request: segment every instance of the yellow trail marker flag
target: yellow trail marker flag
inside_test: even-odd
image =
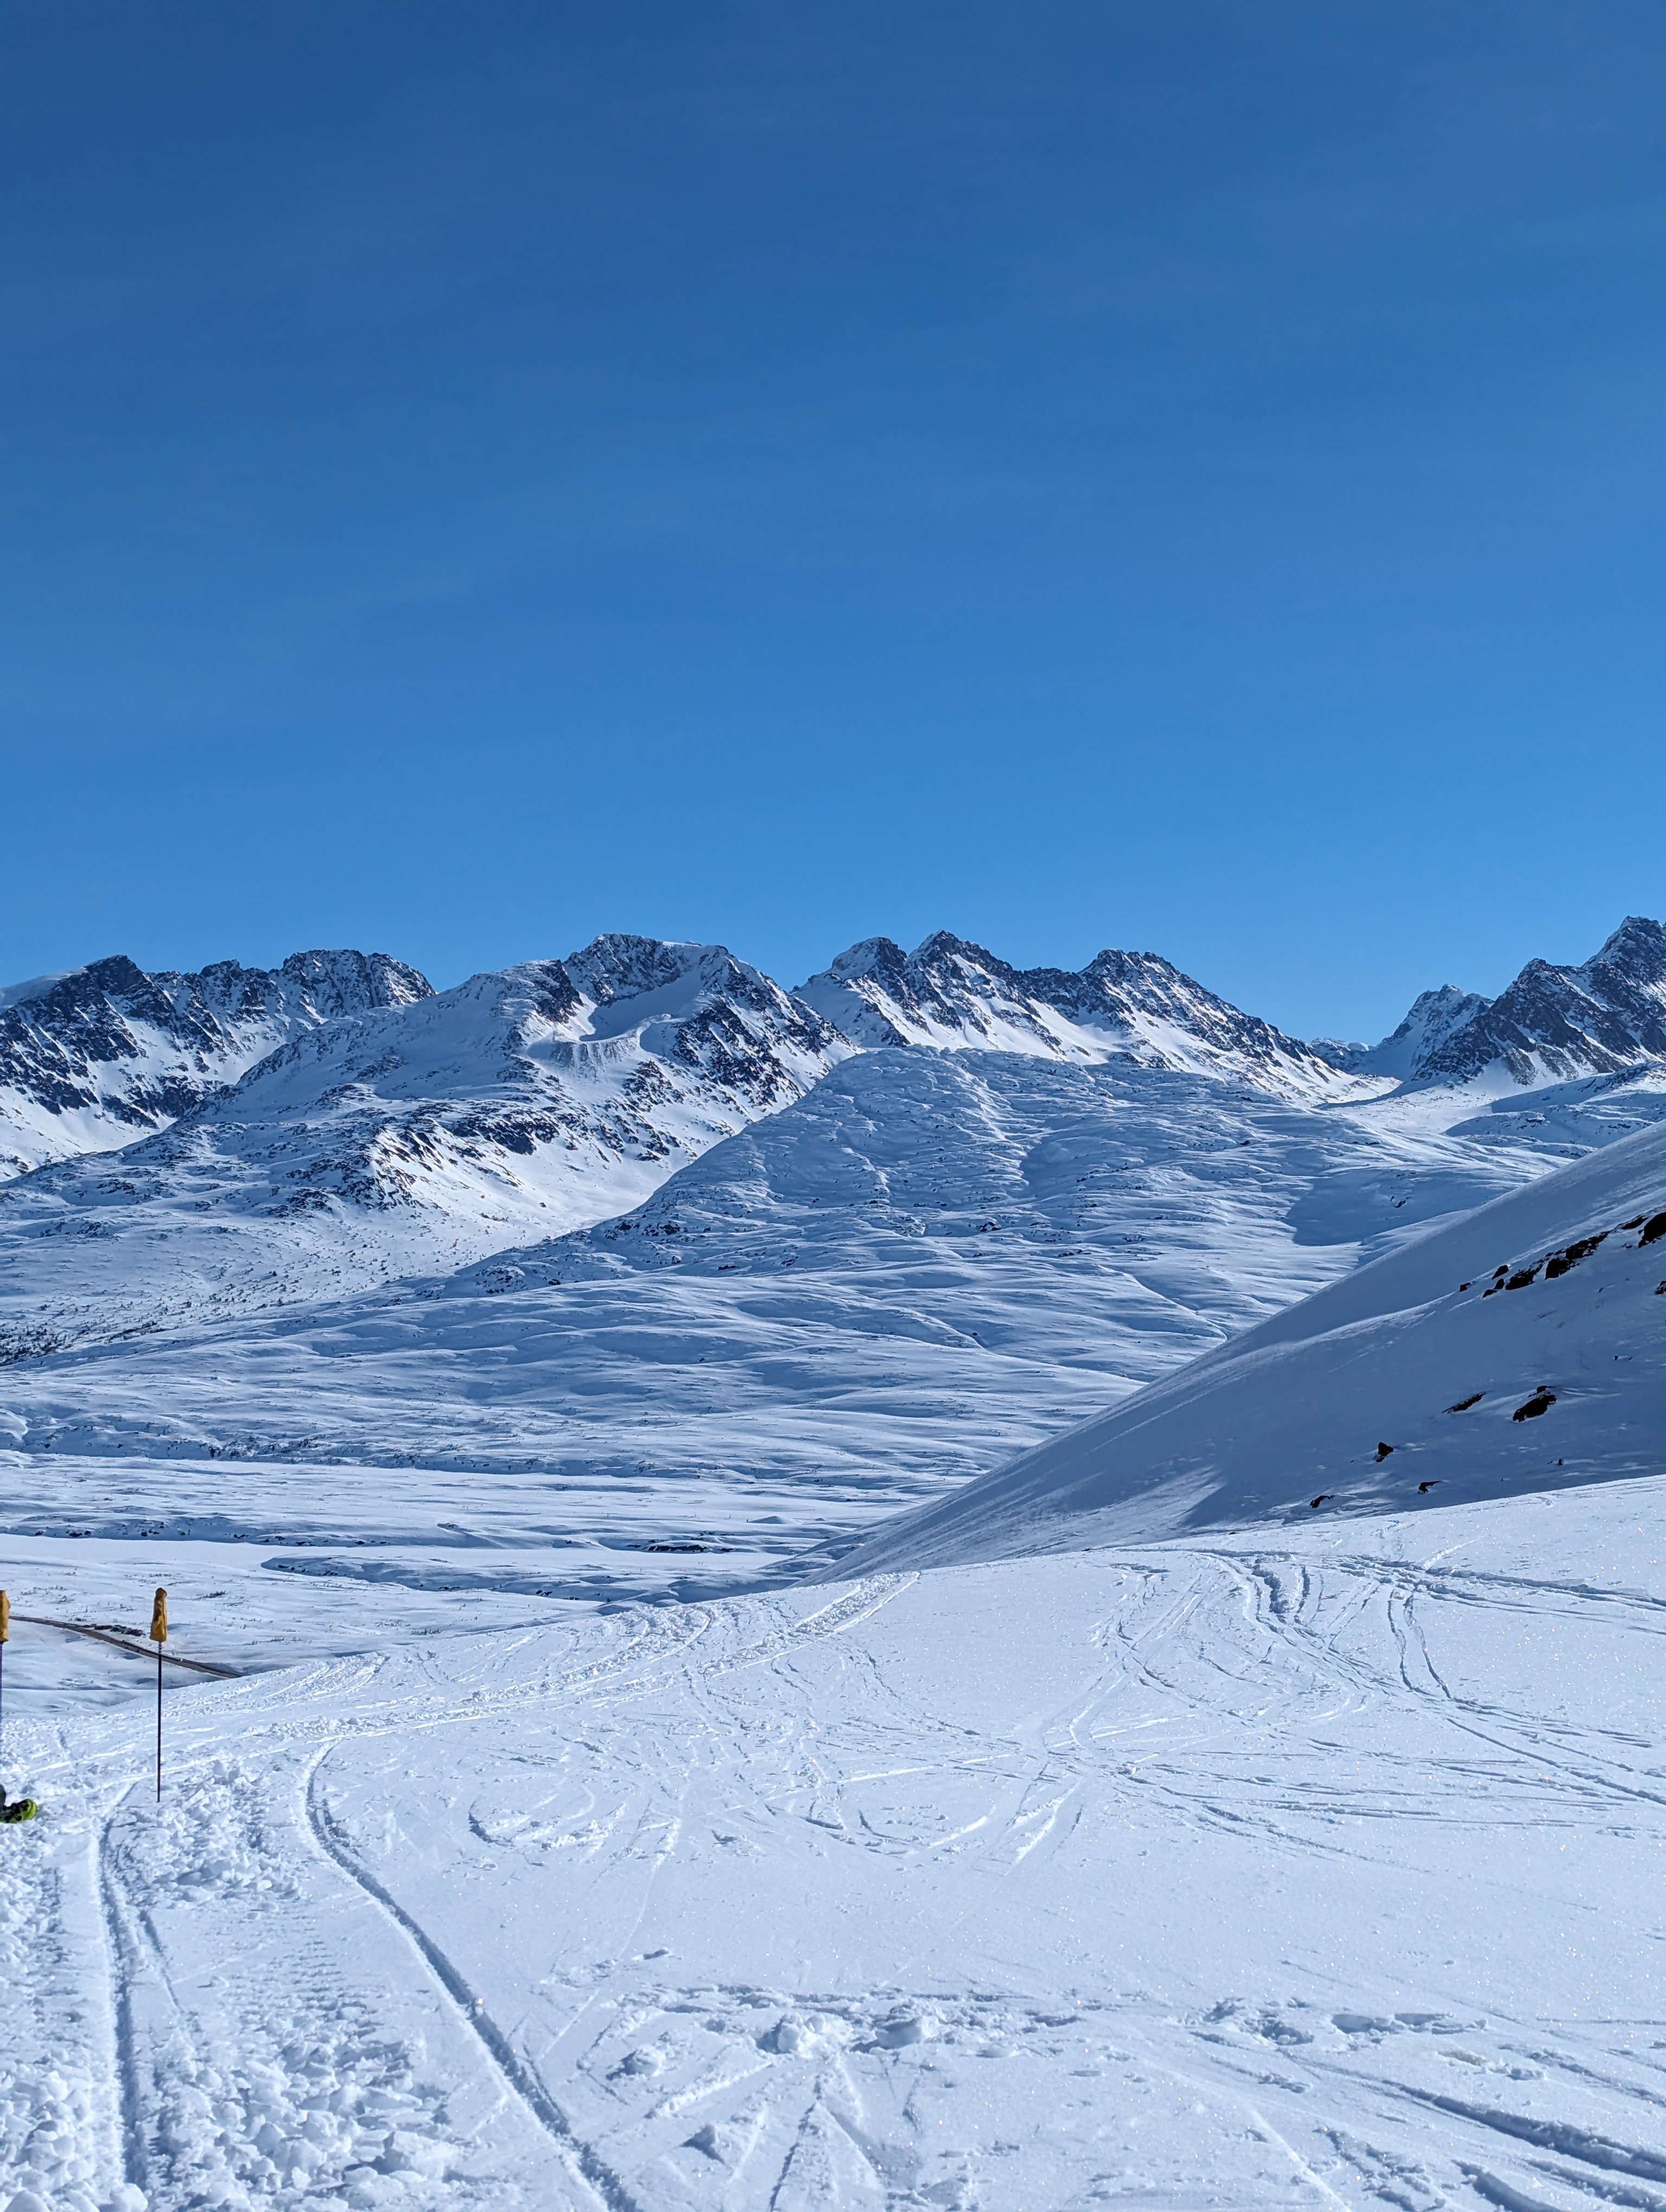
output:
[[[167,1595],[165,1589],[158,1587],[155,1591],[149,1636],[155,1642],[157,1656],[156,1760],[156,1796],[159,1802],[161,1792],[162,1749],[162,1645],[167,1638]]]

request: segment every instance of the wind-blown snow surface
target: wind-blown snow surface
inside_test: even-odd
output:
[[[0,1371],[0,1407],[15,1451],[6,1522],[13,1531],[131,1534],[155,1527],[225,1554],[211,1579],[237,1584],[265,1561],[293,1572],[509,1594],[733,1587],[1011,1459],[1426,1225],[1543,1172],[1546,1157],[1517,1128],[1490,1142],[1449,1135],[1415,1107],[1323,1113],[1201,1078],[1122,1066],[1060,1066],[1007,1054],[886,1050],[847,1060],[801,1100],[714,1147],[628,1216],[433,1280],[277,1315],[227,1313],[202,1289],[202,1316],[129,1341],[91,1342]],[[179,1268],[216,1249],[213,1228],[181,1211],[158,1255]]]
[[[546,1618],[518,1632],[444,1638],[171,1697],[166,1797],[153,1800],[144,1710],[15,1724],[9,1761],[49,1810],[6,1838],[0,2151],[19,2210],[264,2204],[825,2212],[825,2208],[1367,2207],[1655,2207],[1666,2199],[1660,1652],[1666,1596],[1659,1485],[1637,1482],[1446,1511],[854,1583],[817,1592]],[[51,1664],[42,1631],[13,1662]]]
[[[944,1503],[886,1525],[852,1560],[860,1567],[981,1559],[1331,1514],[1375,1512],[1666,1472],[1666,1127],[1646,1128],[1410,1244],[1265,1322],[1107,1414],[1056,1439]]]

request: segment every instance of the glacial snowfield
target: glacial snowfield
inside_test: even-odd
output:
[[[1226,1006],[1151,956],[1104,955],[1080,974],[1012,970],[954,939],[858,947],[793,995],[717,949],[606,939],[575,959],[317,1022],[155,1137],[15,1180],[0,1206],[0,1576],[14,1601],[0,1778],[42,1798],[40,1820],[0,1832],[0,2212],[182,2212],[198,2207],[971,2208],[1666,2206],[1666,1991],[1659,1989],[1666,1779],[1656,1656],[1666,1620],[1666,1067],[1650,1043],[1666,932],[1632,922],[1582,969],[1533,969],[1499,1002],[1431,993],[1391,1041],[1407,1068],[1355,1073]],[[133,1650],[160,1583],[174,1624],[166,1680],[164,1792],[154,1794],[154,1665]],[[140,1022],[86,972],[53,984],[81,1036]],[[76,1079],[137,1114],[117,1047]],[[30,1012],[24,1069],[70,1048]],[[174,1082],[202,1074],[184,1015]],[[205,984],[162,978],[194,1023]],[[1420,1053],[1469,1071],[1422,1080]]]

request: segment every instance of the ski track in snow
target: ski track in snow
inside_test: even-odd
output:
[[[21,1724],[47,1808],[6,1893],[7,1967],[23,2017],[0,2074],[0,2171],[52,2206],[256,2204],[295,2198],[351,2205],[661,2208],[1204,2206],[1666,2205],[1666,2004],[1657,1986],[1666,1800],[1656,1686],[1666,1607],[1657,1498],[1640,1483],[1454,1510],[1432,1550],[1426,1516],[1123,1554],[1091,1553],[684,1607],[631,1607],[173,1692],[164,1803],[152,1799],[142,1708]]]

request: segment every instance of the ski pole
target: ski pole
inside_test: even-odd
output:
[[[161,1793],[162,1743],[162,1646],[167,1638],[167,1595],[165,1589],[160,1587],[155,1590],[152,1619],[149,1633],[156,1644],[157,1667],[156,1738],[156,1797],[159,1803]]]

